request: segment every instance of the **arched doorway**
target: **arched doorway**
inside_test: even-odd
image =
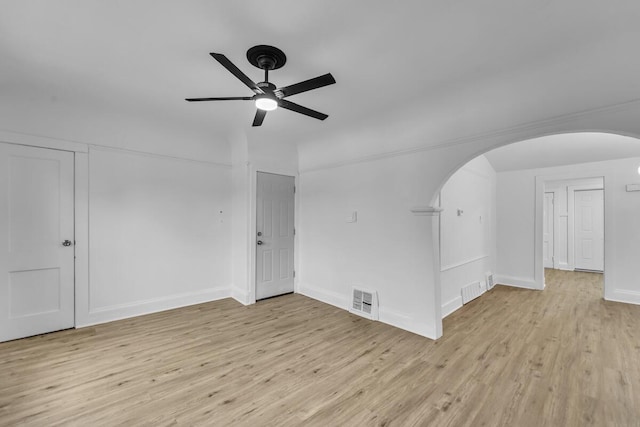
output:
[[[625,185],[640,180],[637,170],[640,163],[640,140],[609,133],[596,133],[590,132],[552,135],[523,141],[483,153],[457,169],[440,188],[433,205],[444,209],[440,216],[440,244],[434,250],[438,251],[440,262],[436,281],[439,285],[442,318],[461,306],[465,287],[486,288],[487,273],[493,274],[495,282],[532,289],[544,290],[544,211],[545,189],[548,183],[563,181],[571,183],[581,179],[601,179],[603,192],[608,195],[604,202],[604,231],[608,237],[604,245],[605,258],[604,299],[635,303],[640,302],[637,292],[628,282],[634,273],[633,267],[619,259],[628,257],[632,246],[627,235],[620,231],[620,224],[627,224],[630,219],[627,211],[633,211],[638,198],[629,197]],[[456,236],[447,235],[453,230]],[[497,201],[490,201],[493,194]]]

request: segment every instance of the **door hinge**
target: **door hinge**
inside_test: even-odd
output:
[[[296,187],[294,184],[293,189],[294,195],[296,192]]]
[[[293,274],[294,279],[296,275],[296,274],[294,269]]]
[[[294,226],[293,231],[293,235],[296,235],[296,230]]]

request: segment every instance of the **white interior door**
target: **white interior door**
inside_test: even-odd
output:
[[[543,260],[545,268],[554,268],[554,192],[545,192],[544,195],[543,222]]]
[[[257,187],[257,227],[256,248],[256,299],[261,299],[292,292],[294,288],[294,267],[293,263],[294,247],[294,177],[258,172]]]
[[[73,327],[74,323],[74,184],[73,153],[55,150],[0,143],[0,342]]]
[[[575,219],[574,225],[575,269],[598,271],[603,271],[604,267],[604,190],[581,190],[574,193],[575,207],[574,211]]]

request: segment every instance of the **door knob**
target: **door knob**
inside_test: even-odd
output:
[[[72,244],[73,243],[69,240],[64,240],[66,241],[62,242],[62,245],[65,246],[71,246]]]
[[[257,245],[262,245],[263,243],[263,241],[259,240],[257,241]]]

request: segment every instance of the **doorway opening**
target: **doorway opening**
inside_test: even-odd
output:
[[[603,297],[608,300],[635,302],[632,292],[621,291],[610,281],[621,276],[614,271],[625,267],[609,256],[627,237],[611,232],[616,217],[628,218],[623,207],[634,203],[629,195],[613,190],[637,179],[637,169],[640,162],[640,141],[635,138],[611,134],[590,132],[552,135],[518,142],[486,152],[459,168],[441,187],[436,203],[442,210],[439,221],[439,241],[440,267],[438,274],[442,319],[462,307],[465,287],[478,288],[474,295],[479,296],[491,288],[492,283],[541,291],[545,288],[545,269],[592,272],[601,277]]]
[[[294,292],[294,279],[295,275],[294,266],[294,217],[295,177],[263,172],[257,172],[256,213],[256,301]]]
[[[582,271],[604,273],[604,200],[605,196],[604,183],[604,177],[586,178],[567,180],[545,181],[543,217],[543,252],[544,268],[569,271]]]

